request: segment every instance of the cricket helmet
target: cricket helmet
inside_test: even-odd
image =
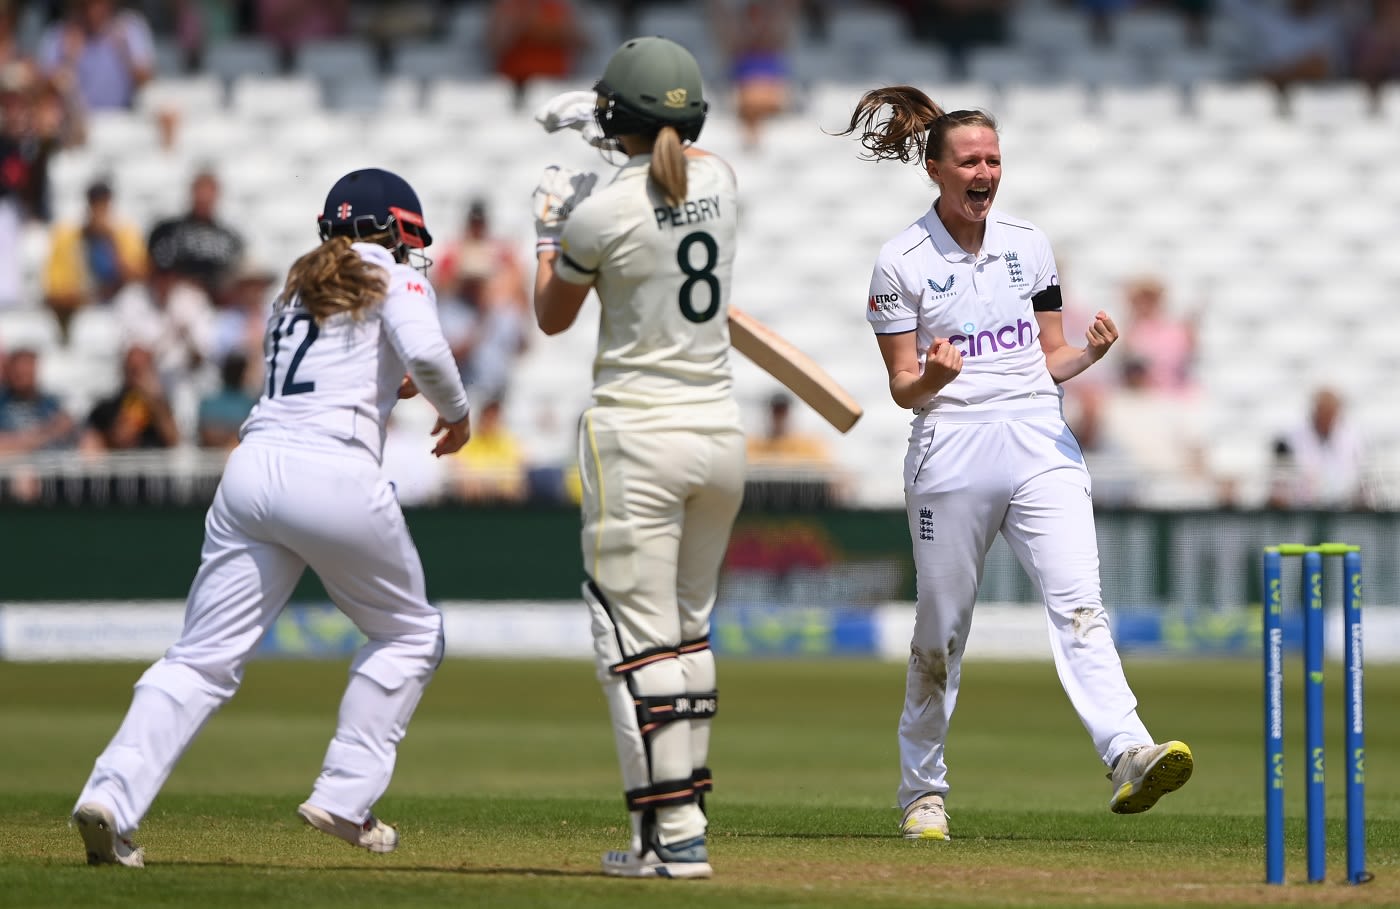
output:
[[[664,126],[674,127],[683,141],[693,141],[698,137],[709,106],[704,99],[700,69],[693,55],[676,42],[660,37],[638,37],[627,41],[613,54],[595,87],[599,100],[595,117],[605,136],[611,138],[627,134],[653,135]]]
[[[379,168],[368,168],[351,172],[340,178],[329,191],[318,224],[322,241],[337,236],[345,236],[358,240],[388,234],[397,259],[405,262],[409,250],[420,250],[432,244],[432,238],[426,226],[418,196],[408,182],[396,174]]]

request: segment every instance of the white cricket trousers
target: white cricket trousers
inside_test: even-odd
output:
[[[335,733],[309,802],[328,812],[361,823],[390,782],[399,741],[442,654],[442,615],[427,602],[422,567],[393,490],[367,452],[354,454],[272,446],[249,440],[232,451],[207,519],[201,562],[188,596],[184,628],[178,641],[137,681],[132,704],[116,735],[98,759],[77,804],[95,800],[109,807],[122,834],[136,829],[171,771],[209,716],[236,692],[249,656],[285,606],[307,565],[317,573],[333,601],[369,639],[353,659]]]
[[[945,743],[959,688],[961,665],[987,552],[1000,531],[1037,588],[1047,614],[1053,658],[1061,683],[1103,761],[1109,765],[1131,746],[1152,741],[1136,712],[1137,702],[1126,681],[1102,605],[1090,479],[1077,442],[1062,419],[1039,417],[983,423],[932,421],[915,430],[905,462],[906,501],[916,569],[917,607],[899,735],[902,776],[897,798],[902,809],[923,795],[948,791]],[[1016,744],[1015,717],[1003,718],[1006,745]]]

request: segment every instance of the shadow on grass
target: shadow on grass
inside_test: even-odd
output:
[[[276,870],[303,873],[308,871],[343,872],[362,872],[375,874],[428,873],[473,876],[508,876],[573,878],[608,877],[598,870],[518,867],[493,867],[487,868],[460,866],[422,865],[398,865],[379,867],[360,864],[354,865],[322,865],[310,866],[261,862],[251,863],[232,861],[194,861],[172,860],[152,863],[149,867],[195,869],[256,868],[261,871]]]

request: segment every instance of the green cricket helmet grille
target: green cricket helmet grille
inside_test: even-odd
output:
[[[674,127],[683,141],[693,141],[698,137],[708,109],[703,93],[700,69],[693,55],[681,45],[663,37],[640,37],[626,41],[611,57],[594,90],[600,95],[596,118],[605,136],[612,138],[622,135],[653,135],[664,126]]]

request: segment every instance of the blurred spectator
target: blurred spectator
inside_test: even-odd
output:
[[[1092,401],[1102,409],[1095,415],[1097,448],[1104,453],[1112,452],[1120,457],[1117,476],[1129,476],[1134,480],[1133,503],[1143,507],[1206,507],[1218,505],[1222,489],[1211,476],[1205,457],[1204,431],[1194,399],[1153,386],[1149,364],[1124,352],[1120,385],[1099,398],[1087,397],[1082,401]]]
[[[761,435],[750,435],[747,445],[750,497],[769,506],[801,505],[812,506],[830,504],[842,497],[841,483],[834,473],[834,463],[825,442],[816,436],[794,431],[791,420],[792,399],[785,393],[776,393],[768,399],[765,429]]]
[[[1379,88],[1383,83],[1400,81],[1400,0],[1373,0],[1371,14],[1356,31],[1352,54],[1354,76],[1373,88]]]
[[[50,251],[44,281],[45,302],[54,312],[64,333],[74,313],[82,306],[107,303],[129,282],[142,280],[146,269],[146,247],[140,231],[132,224],[122,221],[113,210],[113,189],[106,180],[99,180],[87,186],[87,212],[82,224],[60,224],[51,233]]]
[[[226,281],[243,257],[244,242],[240,233],[220,221],[217,214],[220,186],[213,171],[203,170],[192,179],[190,209],[185,214],[157,222],[147,240],[153,269],[170,271],[201,286],[212,301],[218,299]]]
[[[1166,308],[1166,287],[1154,276],[1142,276],[1128,281],[1125,291],[1128,308],[1119,346],[1126,349],[1122,355],[1145,367],[1147,387],[1169,392],[1188,392],[1194,384],[1195,332],[1191,321],[1174,317]]]
[[[43,119],[36,97],[34,70],[25,63],[13,62],[0,65],[0,310],[32,302],[25,299],[24,281],[25,263],[21,238],[30,223],[49,219],[49,160],[60,145],[59,135]]]
[[[153,358],[158,376],[176,419],[178,429],[183,437],[194,436],[200,399],[216,387],[214,348],[214,307],[201,288],[168,271],[154,269],[146,282],[129,284],[113,301],[112,306],[117,317],[123,343],[144,349]]]
[[[67,16],[46,30],[40,40],[37,55],[38,62],[46,73],[63,83],[73,84],[89,110],[131,108],[136,92],[155,72],[154,40],[148,23],[138,11],[123,8],[116,0],[69,0]]]
[[[263,374],[262,362],[264,338],[272,311],[272,304],[279,290],[276,284],[278,276],[271,270],[252,258],[245,257],[231,275],[225,292],[215,311],[211,357],[220,362],[235,354],[241,355],[245,361],[245,388],[251,392],[261,388]]]
[[[831,464],[830,454],[823,440],[815,436],[793,431],[791,425],[791,399],[786,393],[776,393],[767,401],[767,417],[764,434],[749,437],[747,449],[749,467],[786,467],[825,468]]]
[[[198,444],[202,447],[230,449],[238,445],[240,427],[258,401],[247,391],[245,379],[248,361],[240,351],[228,355],[220,365],[221,388],[199,402],[197,429]]]
[[[1187,41],[1193,48],[1205,48],[1209,39],[1209,27],[1217,0],[1171,0],[1166,5],[1180,13],[1185,20]]]
[[[1103,43],[1111,42],[1113,21],[1121,14],[1133,8],[1145,5],[1141,0],[1074,0],[1072,5],[1089,15],[1093,23],[1093,34],[1096,41]]]
[[[126,351],[122,365],[123,383],[112,396],[99,400],[91,412],[81,444],[84,450],[94,452],[175,447],[180,440],[175,420],[150,351],[140,346],[131,346]]]
[[[438,262],[433,282],[440,295],[440,316],[464,382],[475,400],[504,397],[515,363],[525,346],[531,315],[525,273],[512,243],[492,235],[486,205],[477,199],[470,204],[463,235]]]
[[[1274,446],[1275,471],[1268,504],[1277,508],[1308,508],[1341,509],[1370,507],[1370,492],[1366,471],[1367,453],[1364,441],[1345,418],[1343,400],[1335,390],[1323,387],[1315,392],[1307,419],[1277,439]]]
[[[1343,75],[1345,21],[1338,3],[1321,0],[1283,0],[1282,4],[1263,0],[1219,0],[1222,14],[1233,20],[1240,34],[1248,36],[1244,46],[1248,75],[1268,79],[1281,88],[1300,81],[1320,81]]]
[[[296,50],[309,40],[340,37],[346,35],[349,29],[351,2],[347,0],[256,0],[256,32],[277,46],[283,56],[284,68],[294,62]]]
[[[521,445],[505,426],[502,418],[503,404],[501,399],[495,397],[476,407],[471,441],[455,455],[453,488],[458,497],[472,502],[522,502],[527,494],[527,462]]]
[[[240,30],[240,8],[243,4],[237,0],[170,0],[168,30],[173,32],[181,52],[183,68],[188,71],[197,71],[202,67],[205,51],[211,45],[235,36]]]
[[[531,305],[527,290],[526,273],[517,255],[514,241],[493,234],[487,204],[483,199],[475,198],[469,204],[462,236],[447,248],[437,259],[433,280],[438,293],[470,304],[487,295],[506,299],[522,311],[528,311]]]
[[[711,0],[711,20],[728,60],[729,76],[735,95],[735,111],[740,122],[744,144],[750,148],[757,148],[763,122],[790,109],[793,74],[789,58],[789,49],[798,21],[799,8],[796,0],[746,0],[737,4],[726,0]]]
[[[437,40],[442,33],[442,23],[450,13],[450,8],[459,5],[449,0],[384,0],[368,8],[362,7],[356,11],[357,30],[371,40],[379,50],[382,59],[387,59],[393,48],[404,42]]]
[[[487,49],[492,58],[495,72],[512,82],[516,89],[516,104],[522,101],[526,84],[533,78],[561,79],[572,74],[578,54],[588,46],[588,37],[581,25],[578,12],[571,0],[494,0],[487,29]]]
[[[20,348],[10,352],[3,363],[3,382],[0,386],[0,456],[68,446],[73,443],[74,423],[57,398],[41,391],[38,385],[38,355],[35,350]]]
[[[26,56],[23,40],[20,14],[25,5],[17,0],[0,0],[0,67],[13,62],[25,62]]]
[[[897,5],[902,8],[909,23],[912,35],[917,40],[937,43],[944,46],[948,53],[956,74],[966,77],[968,53],[979,46],[1006,43],[1009,33],[1008,20],[1011,4],[1010,0],[899,0]]]

